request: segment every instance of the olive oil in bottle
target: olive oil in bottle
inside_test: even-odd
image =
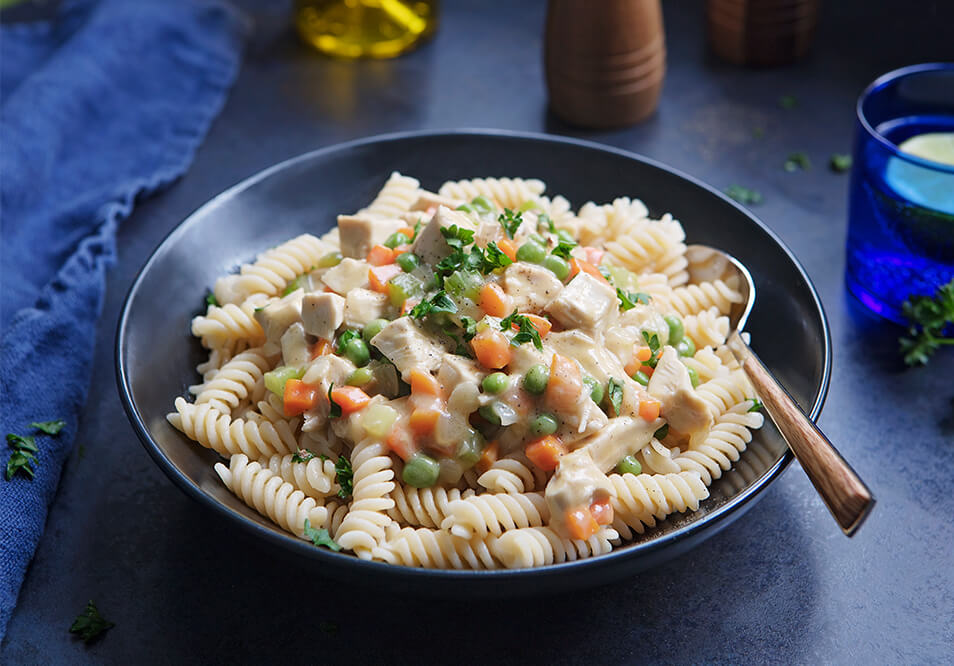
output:
[[[296,0],[295,21],[299,33],[305,41],[323,53],[346,58],[370,57],[375,58],[390,58],[407,51],[435,30],[438,18],[439,0]]]

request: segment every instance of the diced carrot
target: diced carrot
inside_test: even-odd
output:
[[[624,369],[626,375],[631,377],[638,371],[641,364],[639,360],[635,357],[631,359],[625,364]]]
[[[419,408],[413,410],[409,418],[409,428],[417,437],[424,437],[432,434],[437,424],[440,414],[439,410],[431,408]]]
[[[558,411],[569,410],[576,404],[583,389],[581,373],[578,365],[573,360],[558,354],[554,354],[551,364],[550,375],[544,394],[545,400],[549,406]]]
[[[413,246],[409,244],[395,246],[394,251],[395,259],[401,254],[411,251]]]
[[[661,405],[659,401],[651,398],[640,400],[639,409],[639,416],[647,421],[654,421],[659,417]]]
[[[515,241],[505,238],[497,241],[497,245],[501,251],[513,261],[516,261],[517,247]]]
[[[497,460],[499,456],[499,444],[497,441],[493,441],[485,447],[481,454],[480,458],[476,464],[477,470],[482,473],[487,471]]]
[[[533,314],[525,314],[526,317],[534,328],[536,329],[541,338],[546,336],[550,331],[552,327],[552,323],[544,317]],[[513,329],[519,329],[519,325],[515,322],[513,325]]]
[[[565,453],[565,448],[559,438],[553,435],[549,435],[533,441],[526,446],[525,453],[528,459],[539,468],[545,471],[550,471],[556,468],[559,462],[559,458]]]
[[[652,356],[652,350],[648,347],[639,347],[636,351],[635,355],[637,360],[641,362],[645,362],[649,360]]]
[[[331,287],[326,285],[323,290],[326,293],[337,293]]]
[[[369,270],[369,281],[372,290],[381,293],[387,293],[387,283],[397,275],[402,273],[402,269],[394,263],[378,266],[372,266]]]
[[[415,233],[413,228],[409,226],[406,226],[398,229],[396,233],[400,233],[405,235],[409,240],[414,238]]]
[[[604,254],[603,250],[591,246],[587,246],[583,248],[586,254],[586,259],[591,265],[598,266]]]
[[[476,358],[484,367],[492,369],[500,369],[509,364],[512,358],[512,351],[508,340],[501,332],[488,328],[472,338],[471,343]]]
[[[586,540],[593,536],[599,529],[599,525],[587,507],[578,507],[567,510],[565,520],[571,539]]]
[[[421,299],[415,298],[407,298],[403,303],[400,311],[400,315],[403,316],[407,314],[416,305],[421,302]]]
[[[298,379],[288,379],[285,384],[283,396],[284,411],[286,416],[295,416],[301,414],[317,405],[319,398],[319,391],[318,386],[306,383]]]
[[[646,365],[640,365],[639,371],[644,373],[647,377],[651,377],[655,370],[653,367]]]
[[[503,318],[510,314],[512,300],[510,298],[496,282],[486,282],[479,292],[480,306],[488,315]]]
[[[319,337],[312,347],[312,351],[311,356],[312,360],[324,355],[331,353],[332,347],[329,341]]]
[[[603,525],[612,523],[614,515],[614,511],[612,506],[608,497],[603,499],[594,500],[591,504],[589,508],[590,513],[598,524]]]
[[[427,372],[420,370],[412,370],[410,373],[410,385],[412,394],[416,394],[436,396],[440,396],[440,385],[436,378]]]
[[[347,415],[363,409],[369,403],[370,398],[362,389],[352,386],[342,386],[331,389],[331,398],[341,409],[343,415]]]
[[[573,257],[570,261],[571,270],[569,277],[571,279],[581,272],[587,273],[601,281],[607,284],[609,284],[608,280],[602,274],[596,266],[586,261]]]
[[[367,256],[366,261],[373,266],[383,266],[395,263],[395,252],[394,250],[383,245],[374,245],[371,249]]]
[[[395,425],[391,430],[386,440],[387,446],[404,461],[409,460],[420,449],[407,427],[403,425]]]

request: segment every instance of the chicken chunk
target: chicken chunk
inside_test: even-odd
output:
[[[265,333],[266,339],[264,350],[267,355],[278,353],[281,349],[281,339],[288,327],[297,322],[301,322],[301,308],[304,295],[304,291],[299,289],[284,297],[267,305],[261,309],[255,311],[254,316],[261,326]]]
[[[437,207],[444,206],[452,210],[455,209],[465,201],[459,200],[424,190],[419,193],[418,198],[409,210],[414,211],[423,211],[436,210]]]
[[[474,229],[473,223],[468,216],[460,212],[453,211],[444,206],[439,206],[435,214],[418,235],[413,245],[412,250],[424,263],[434,265],[451,253],[452,249],[447,243],[440,229],[454,225],[467,229]]]
[[[403,220],[376,217],[366,214],[359,215],[339,215],[337,219],[339,232],[341,252],[343,256],[362,259],[366,257],[372,246],[376,244],[383,244],[387,237],[406,225]]]
[[[344,258],[338,265],[328,270],[322,277],[323,283],[339,294],[346,294],[354,289],[367,287],[369,283],[369,267],[366,261],[349,258]]]
[[[346,299],[335,293],[320,292],[306,294],[302,301],[301,315],[304,326],[304,331],[310,334],[329,341],[333,339],[336,331],[344,321]]]
[[[712,422],[712,417],[704,400],[698,396],[692,385],[687,368],[680,360],[678,352],[672,346],[667,346],[658,361],[647,388],[649,394],[661,402],[661,415],[673,429],[682,433],[690,433],[709,427]]]
[[[448,394],[458,385],[467,382],[471,382],[479,385],[486,373],[480,370],[479,366],[472,360],[456,355],[445,355],[437,375],[438,380]]]
[[[504,272],[502,283],[505,292],[511,297],[514,306],[521,312],[538,314],[544,312],[549,305],[560,295],[564,288],[562,282],[549,270],[541,266],[524,262],[517,262],[507,267]]]
[[[411,317],[402,317],[389,323],[371,340],[371,344],[375,347],[396,366],[405,381],[409,380],[411,370],[418,369],[430,371],[437,370],[442,363],[446,350],[442,345],[418,326]]]
[[[584,272],[579,272],[546,308],[547,312],[566,328],[594,329],[606,317],[617,311],[617,298],[615,290],[606,282]]]
[[[344,321],[349,327],[359,328],[363,327],[373,320],[382,317],[386,310],[388,303],[387,295],[362,288],[357,288],[346,293],[344,309]]]
[[[301,323],[293,323],[285,332],[280,339],[281,346],[283,365],[295,367],[302,367],[309,362],[311,355],[304,327]]]

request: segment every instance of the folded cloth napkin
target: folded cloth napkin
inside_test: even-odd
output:
[[[2,640],[26,570],[40,538],[65,458],[71,450],[87,392],[98,319],[102,309],[106,271],[116,258],[115,237],[118,223],[129,215],[137,199],[163,188],[185,171],[235,78],[248,26],[241,15],[221,0],[89,0],[63,3],[54,21],[0,26],[0,95],[0,331],[0,434],[37,435],[35,476],[31,479],[21,472],[8,481],[3,472],[12,449],[0,448],[0,636]],[[34,432],[29,423],[63,418],[67,425],[55,438]],[[112,323],[106,324],[103,335],[111,335]]]

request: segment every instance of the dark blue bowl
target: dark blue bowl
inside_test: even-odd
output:
[[[778,238],[746,210],[712,188],[670,168],[637,155],[592,143],[542,135],[479,130],[391,134],[318,150],[278,164],[220,194],[181,223],[156,249],[129,290],[117,330],[117,380],[125,409],[146,450],[169,477],[190,496],[253,535],[271,543],[325,574],[395,590],[413,588],[434,595],[512,596],[593,586],[626,576],[679,555],[740,517],[792,460],[790,451],[769,421],[734,468],[711,486],[711,496],[697,512],[673,515],[637,540],[602,556],[540,568],[505,571],[452,571],[407,568],[371,562],[317,548],[288,534],[232,496],[212,470],[218,455],[192,442],[168,424],[165,415],[188,386],[198,381],[193,368],[204,359],[204,352],[190,333],[190,323],[213,281],[267,248],[306,231],[318,235],[335,225],[336,215],[365,206],[394,169],[418,178],[425,187],[436,189],[443,180],[485,176],[537,177],[547,181],[548,191],[565,195],[575,207],[590,199],[602,203],[623,195],[641,198],[655,216],[669,212],[683,223],[689,240],[722,248],[740,259],[752,272],[759,294],[747,326],[760,357],[813,419],[818,417],[827,391],[831,364],[831,345],[827,322],[818,296],[802,267]]]

